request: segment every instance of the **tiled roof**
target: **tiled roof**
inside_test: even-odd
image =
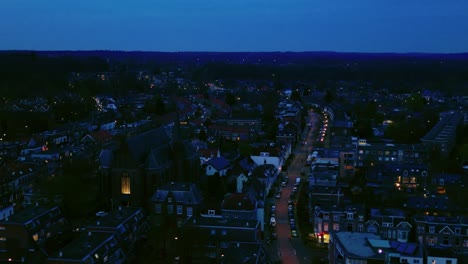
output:
[[[230,164],[230,162],[222,156],[218,157],[216,157],[211,159],[204,163],[207,165],[210,165],[218,171],[220,171],[227,168]]]
[[[225,197],[222,207],[222,208],[226,210],[244,210],[248,211],[253,210],[256,208],[256,201],[254,197],[247,193],[233,193]]]
[[[163,186],[156,191],[153,196],[151,200],[154,202],[163,202],[167,200],[168,195],[172,194],[174,198],[177,203],[188,204],[199,204],[202,199],[201,192],[195,184],[191,183],[178,182],[174,182]]]

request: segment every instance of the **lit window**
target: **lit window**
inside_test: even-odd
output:
[[[129,172],[124,172],[121,178],[121,193],[124,194],[131,194],[131,188],[130,177],[128,173]]]
[[[38,241],[38,235],[36,232],[33,236],[34,241]]]

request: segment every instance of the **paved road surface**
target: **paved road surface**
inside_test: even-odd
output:
[[[308,170],[304,167],[307,156],[312,150],[313,132],[317,125],[317,118],[309,118],[308,122],[311,122],[311,129],[307,128],[301,137],[301,141],[297,146],[294,152],[295,156],[288,168],[287,173],[289,180],[287,186],[283,188],[281,197],[277,202],[277,210],[276,214],[277,220],[278,252],[280,255],[282,262],[287,264],[302,263],[310,263],[310,254],[302,248],[300,257],[298,257],[294,245],[298,248],[298,242],[301,243],[300,238],[290,238],[290,228],[288,214],[288,201],[297,177],[301,177],[301,172]],[[303,144],[304,141],[308,143]],[[302,179],[303,182],[306,179]]]

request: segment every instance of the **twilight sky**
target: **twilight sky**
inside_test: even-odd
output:
[[[440,52],[445,53],[468,52],[468,0],[273,0],[74,0],[5,0],[0,2],[0,50],[105,50],[188,51],[327,51],[350,52]]]

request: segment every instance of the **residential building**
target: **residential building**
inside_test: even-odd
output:
[[[101,232],[115,234],[121,243],[120,245],[123,249],[124,253],[128,256],[132,255],[136,246],[142,237],[150,228],[149,224],[141,208],[124,207],[120,206],[106,214],[98,217],[94,224],[86,225],[85,230],[92,233]]]
[[[363,167],[375,166],[381,164],[395,164],[399,163],[412,164],[426,164],[428,159],[428,152],[426,147],[421,144],[401,144],[379,143],[368,143],[366,140],[360,139],[357,148],[357,161],[356,166],[360,168]]]
[[[226,176],[229,169],[231,165],[229,161],[221,155],[217,155],[219,156],[210,159],[206,162],[204,163],[206,172],[206,176],[212,176],[216,174],[220,176]]]
[[[409,237],[412,229],[412,225],[410,224],[409,220],[407,220],[403,211],[396,209],[384,208],[386,209],[378,209],[374,208],[370,210],[370,215],[366,221],[364,227],[364,232],[379,234],[382,238],[390,240],[394,240],[403,243],[409,241]]]
[[[333,206],[315,206],[313,214],[314,232],[315,237],[319,243],[329,243],[331,233],[334,232],[344,231],[349,232],[365,232],[365,211],[364,206],[356,205],[354,206],[347,206],[343,207]]]
[[[339,232],[333,232],[330,237],[329,252],[329,264],[361,263],[419,263],[423,263],[424,257],[423,252],[418,244],[414,243],[404,243],[396,241],[382,239],[379,235],[371,233]]]
[[[45,263],[50,264],[85,263],[107,263],[111,264],[124,263],[128,259],[119,244],[119,239],[117,238],[117,234],[104,232],[86,232],[88,233],[83,233],[78,237],[74,239],[64,247],[48,256]]]
[[[71,227],[68,222],[64,217],[59,207],[47,207],[38,205],[21,210],[0,222],[0,252],[0,262],[14,261],[32,263],[41,263],[45,257],[65,244],[72,238]]]
[[[426,216],[417,216],[413,219],[416,230],[417,239],[420,243],[430,247],[438,246],[443,247],[449,247],[456,250],[466,250],[468,247],[468,219],[464,217],[448,217]]]
[[[232,193],[226,195],[222,203],[221,208],[221,214],[223,218],[230,219],[259,220],[261,230],[264,231],[265,221],[264,206],[258,202],[252,194],[248,193]]]
[[[203,203],[201,192],[195,184],[184,182],[170,182],[158,188],[152,197],[151,200],[153,207],[152,211],[155,217],[153,224],[157,226],[160,226],[164,229],[173,229],[180,228],[183,222],[188,218],[200,214],[201,206]]]
[[[219,216],[209,215],[197,215],[186,220],[182,227],[182,232],[183,244],[179,246],[181,251],[186,257],[190,256],[192,263],[206,263],[212,261],[219,262],[231,246],[240,243],[258,243],[261,239],[260,223],[256,220],[230,219]]]
[[[454,112],[444,116],[440,118],[440,121],[420,140],[427,148],[434,153],[440,153],[441,157],[448,157],[454,146],[458,129],[462,125],[464,118],[464,114],[459,112]]]
[[[242,263],[263,264],[270,264],[274,263],[268,251],[262,243],[236,243],[230,245],[226,250],[223,257],[221,257],[220,264]]]

